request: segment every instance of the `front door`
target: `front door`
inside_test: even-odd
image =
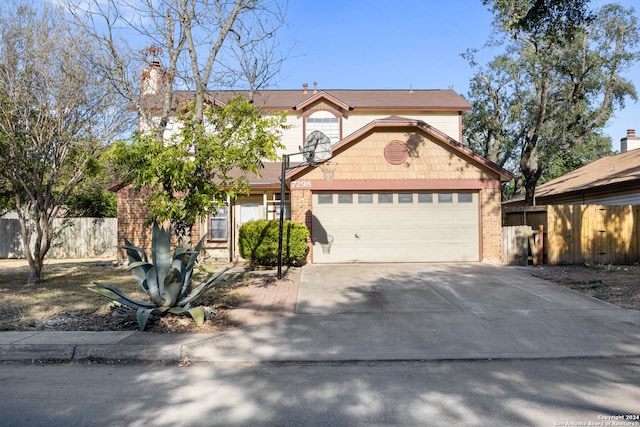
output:
[[[237,242],[238,242],[239,229],[244,223],[264,218],[263,212],[262,197],[259,201],[248,197],[247,200],[241,200],[236,207],[237,216],[234,239],[235,244],[234,247],[234,258],[238,258],[240,256]]]

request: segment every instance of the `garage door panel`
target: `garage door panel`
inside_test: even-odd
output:
[[[319,204],[315,195],[313,213],[314,218],[312,231],[314,244],[313,262],[422,262],[473,261],[479,260],[479,238],[477,193],[474,193],[473,203],[417,203],[414,196],[414,203],[398,203],[397,193],[393,204],[357,203],[357,193],[353,196],[354,204]]]

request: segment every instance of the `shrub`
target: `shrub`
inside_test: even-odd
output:
[[[249,260],[253,265],[276,266],[278,261],[279,220],[257,220],[243,224],[239,231],[239,248],[241,257]],[[288,220],[284,222],[282,253],[284,265],[292,265],[305,260],[308,252],[309,231],[304,225]]]

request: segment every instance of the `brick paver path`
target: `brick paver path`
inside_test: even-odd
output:
[[[229,315],[231,319],[244,325],[250,325],[259,324],[279,318],[294,314],[298,296],[298,288],[300,277],[300,268],[290,268],[286,272],[281,280],[277,280],[275,272],[270,271],[265,273],[271,280],[259,281],[250,285],[241,302],[238,308],[230,311]]]

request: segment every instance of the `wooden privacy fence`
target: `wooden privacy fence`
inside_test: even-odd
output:
[[[516,235],[518,227],[513,227],[514,219],[520,214],[514,211],[506,212],[506,216],[513,215],[507,222],[512,226],[503,227],[503,260],[505,264],[525,264],[523,256],[533,257],[529,241],[525,241],[523,236],[528,232],[521,227],[527,225],[535,231],[540,225],[544,230],[539,241],[542,246],[542,254],[537,254],[537,259],[552,265],[592,263],[593,264],[631,264],[640,261],[640,206],[572,205],[551,205],[546,207],[546,215],[537,217],[530,215],[533,220],[519,226],[521,235]],[[536,243],[536,249],[541,247]]]
[[[54,219],[54,225],[57,235],[53,242],[52,247],[47,254],[47,258],[55,259],[76,258],[116,257],[117,251],[117,218],[67,218],[67,219]],[[25,258],[19,223],[17,219],[0,219],[0,258]]]
[[[567,205],[549,206],[547,212],[548,234],[548,264],[579,264],[587,262],[597,264],[630,264],[639,261],[638,242],[640,223],[640,206]]]

